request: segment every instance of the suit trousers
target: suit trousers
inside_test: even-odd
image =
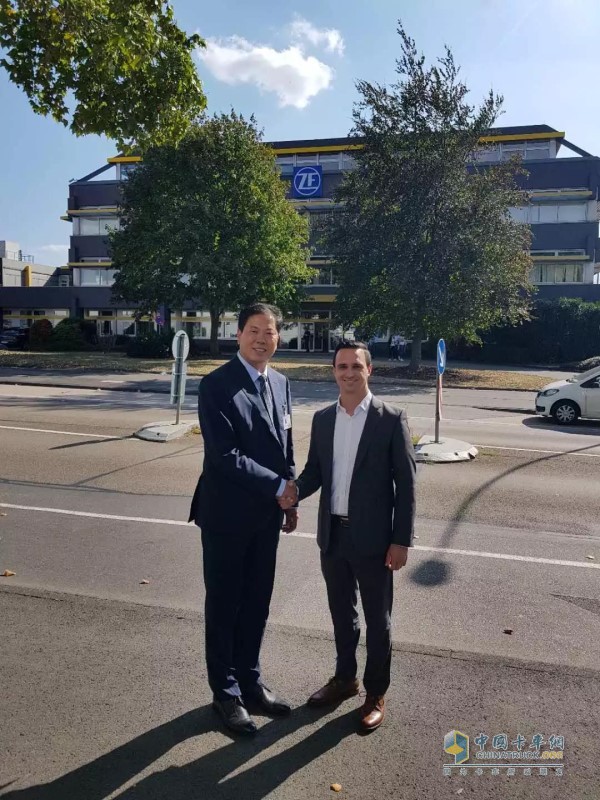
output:
[[[333,623],[337,657],[336,668],[336,677],[347,680],[356,678],[357,670],[356,653],[360,635],[360,627],[357,603],[359,590],[366,623],[367,658],[363,681],[366,692],[377,696],[384,695],[390,685],[391,651],[391,614],[393,599],[393,573],[385,565],[385,554],[376,557],[359,555],[356,550],[350,537],[348,528],[332,517],[331,537],[327,552],[321,552],[321,567],[326,584],[330,611]]]
[[[274,581],[277,548],[283,513],[277,508],[258,523],[250,523],[247,529],[233,532],[207,528],[202,528],[203,564],[205,588],[205,650],[209,684],[216,699],[229,700],[260,682],[260,669],[259,654],[268,616]]]

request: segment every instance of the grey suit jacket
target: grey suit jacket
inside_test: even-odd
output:
[[[412,546],[414,530],[416,462],[405,412],[373,397],[358,448],[349,493],[349,532],[356,551],[365,556],[384,555],[391,543]],[[331,524],[330,509],[332,484],[333,448],[336,413],[336,403],[316,413],[313,419],[308,459],[304,470],[297,481],[300,501],[321,489],[318,519],[317,541],[322,551],[327,551],[330,539]]]

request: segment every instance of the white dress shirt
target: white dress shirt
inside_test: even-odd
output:
[[[349,495],[350,486],[358,448],[372,399],[372,394],[370,390],[355,410],[352,416],[348,414],[338,400],[336,411],[336,417],[334,435],[331,504],[331,514],[348,517]]]

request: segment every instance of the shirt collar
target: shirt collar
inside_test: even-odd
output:
[[[354,412],[352,416],[356,416],[357,412],[368,412],[373,396],[370,390],[369,390],[366,395],[361,402],[357,407]],[[343,406],[341,405],[339,397],[338,398],[336,409],[337,413],[343,413],[349,416]]]
[[[256,368],[242,357],[239,351],[238,351],[237,355],[239,359],[244,366],[251,378],[254,384],[258,380],[259,376],[263,375],[267,379],[268,366],[265,366],[264,372],[260,373]]]

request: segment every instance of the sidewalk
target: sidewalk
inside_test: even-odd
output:
[[[508,666],[500,660],[435,656],[410,651],[410,645],[394,646],[392,686],[387,696],[388,716],[382,728],[367,737],[355,733],[357,697],[330,711],[316,712],[303,705],[308,694],[331,674],[333,647],[330,634],[270,626],[265,640],[263,669],[274,689],[289,698],[295,708],[291,716],[280,721],[257,717],[261,730],[253,740],[236,740],[222,731],[211,708],[203,658],[202,617],[196,613],[2,586],[0,590],[0,613],[11,636],[0,652],[1,670],[10,693],[0,726],[3,749],[0,796],[8,800],[254,800],[315,800],[334,796],[329,787],[335,782],[343,786],[339,797],[357,800],[437,800],[458,796],[500,800],[526,798],[550,800],[597,800],[600,791],[596,748],[599,734],[600,674],[575,675],[534,665]],[[490,768],[478,775],[474,737],[481,733],[532,736],[536,733],[565,736],[564,776],[549,767],[547,774],[492,775]],[[470,768],[462,775],[443,776],[443,765],[453,759],[442,751],[444,735],[455,728],[471,737]]]

